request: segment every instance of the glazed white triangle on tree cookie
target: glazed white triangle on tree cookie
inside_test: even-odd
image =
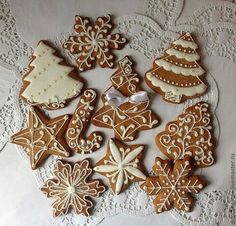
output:
[[[201,67],[199,63],[200,57],[197,51],[198,46],[190,33],[184,33],[180,38],[173,42],[171,46],[166,50],[164,52],[163,56],[155,60],[153,64],[153,68],[145,73],[145,81],[153,90],[161,95],[165,101],[166,101],[178,104],[183,102],[188,99],[196,98],[204,94],[207,90],[207,86],[204,78],[205,70]]]
[[[59,56],[58,51],[52,47],[48,41],[40,41],[37,46],[33,53],[32,61],[29,64],[29,71],[23,77],[23,84],[20,92],[20,96],[23,101],[31,105],[36,105],[41,106],[48,109],[55,109],[59,108],[64,107],[67,102],[71,99],[79,95],[83,86],[82,80],[79,76],[74,67],[66,63],[65,59]]]

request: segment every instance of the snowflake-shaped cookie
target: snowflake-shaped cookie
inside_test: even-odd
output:
[[[195,194],[202,190],[205,185],[204,180],[198,176],[189,176],[193,168],[192,164],[189,157],[187,157],[182,160],[177,160],[173,166],[171,160],[163,160],[157,156],[153,170],[157,176],[153,177],[148,177],[141,187],[148,195],[152,195],[156,196],[153,202],[157,213],[161,213],[170,209],[174,206],[179,210],[190,212],[193,203],[193,199],[191,194]]]
[[[130,183],[138,181],[142,181],[146,179],[146,175],[142,172],[144,167],[141,165],[142,153],[145,146],[139,145],[126,145],[114,139],[109,139],[108,146],[106,156],[99,161],[94,169],[96,171],[105,176],[109,179],[111,187],[114,193],[118,194],[126,189]]]
[[[92,68],[95,61],[102,67],[107,67],[112,68],[114,65],[114,57],[109,50],[114,49],[122,49],[126,43],[126,39],[119,34],[110,34],[113,27],[110,15],[105,15],[97,18],[93,25],[91,21],[88,17],[75,16],[75,22],[74,29],[77,35],[70,36],[66,42],[63,45],[64,48],[69,50],[71,54],[78,54],[77,61],[78,66],[80,71],[84,71]]]
[[[88,211],[94,204],[89,200],[92,198],[99,197],[101,193],[105,192],[105,187],[99,184],[99,180],[90,180],[88,183],[87,179],[92,172],[92,170],[89,165],[89,161],[86,159],[82,161],[74,163],[73,165],[69,163],[65,163],[61,161],[58,161],[55,167],[54,174],[55,178],[47,180],[41,189],[48,197],[52,197],[57,200],[53,203],[53,212],[54,216],[60,216],[69,212],[72,207],[77,214],[82,214],[88,217],[89,213]]]

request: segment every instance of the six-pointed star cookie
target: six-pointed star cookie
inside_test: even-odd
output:
[[[110,34],[112,30],[113,26],[111,22],[111,18],[110,15],[104,15],[106,16],[98,17],[96,21],[93,25],[89,18],[85,17],[77,16],[75,18],[75,22],[74,29],[77,35],[68,37],[68,39],[63,45],[64,48],[69,50],[71,54],[78,54],[77,61],[80,71],[87,70],[91,68],[96,60],[101,67],[108,67],[113,68],[115,58],[110,51],[113,49],[122,49],[126,43],[126,39],[119,34]]]
[[[41,189],[46,195],[48,197],[52,197],[56,199],[54,203],[52,204],[53,208],[53,213],[55,217],[60,216],[69,212],[71,208],[78,214],[82,214],[88,217],[89,213],[89,209],[94,205],[89,199],[99,197],[101,193],[105,192],[105,187],[100,184],[98,180],[92,180],[88,181],[88,178],[92,172],[92,170],[89,165],[89,161],[85,158],[83,161],[72,164],[66,162],[58,161],[55,167],[54,172],[54,178],[47,180]]]
[[[29,149],[30,163],[33,170],[42,164],[50,154],[59,155],[57,156],[67,157],[69,156],[68,147],[63,137],[66,129],[69,122],[69,115],[63,115],[52,119],[48,119],[37,107],[30,107],[29,110],[28,127],[18,132],[11,137],[11,142],[21,146]]]
[[[130,183],[138,181],[142,181],[146,179],[145,174],[141,171],[145,170],[140,161],[142,157],[144,146],[142,145],[126,145],[114,139],[109,139],[108,146],[106,156],[99,161],[95,166],[94,170],[105,176],[109,179],[111,187],[114,193],[118,194],[123,191],[128,187]]]
[[[191,162],[189,157],[187,157],[182,160],[177,160],[173,166],[171,160],[163,160],[157,156],[153,170],[156,175],[155,177],[147,177],[146,181],[142,185],[141,183],[141,188],[149,195],[156,196],[153,202],[157,213],[161,213],[170,209],[174,206],[179,210],[190,212],[193,203],[193,199],[191,194],[196,194],[204,188],[205,184],[204,180],[199,176],[190,176],[191,172],[193,169],[193,165]]]

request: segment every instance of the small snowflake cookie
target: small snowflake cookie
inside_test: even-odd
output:
[[[100,184],[99,180],[88,180],[88,178],[92,172],[92,170],[89,165],[89,161],[85,158],[83,161],[77,162],[73,164],[72,163],[64,162],[59,160],[55,166],[54,173],[54,178],[47,180],[45,184],[42,186],[41,190],[45,193],[47,197],[55,198],[55,202],[52,204],[53,208],[53,213],[54,217],[64,215],[69,213],[72,208],[76,214],[81,214],[89,217],[89,210],[93,205],[91,198],[96,198],[100,196],[105,190],[104,186]]]
[[[74,98],[79,95],[81,91],[83,86],[83,82],[79,75],[74,67],[66,63],[65,59],[61,57],[56,49],[52,47],[48,41],[40,41],[37,46],[33,53],[32,59],[29,65],[29,70],[23,77],[23,84],[20,92],[20,96],[23,101],[31,105],[41,106],[48,109],[56,109],[64,107],[68,101]]]
[[[110,139],[108,142],[107,152],[104,158],[101,159],[95,166],[94,170],[99,173],[107,177],[109,180],[112,190],[114,194],[118,194],[124,191],[131,183],[139,181],[144,181],[146,178],[145,174],[143,173],[144,167],[141,162],[142,159],[144,146],[142,145],[126,145],[114,139]]]
[[[36,169],[39,165],[40,167],[44,161],[51,155],[55,155],[63,157],[67,157],[71,154],[68,152],[69,148],[64,138],[64,135],[68,125],[70,119],[69,115],[65,115],[59,116],[55,118],[50,119],[44,115],[42,111],[41,111],[36,107],[30,107],[29,110],[28,127],[22,130],[11,136],[10,141],[23,147],[28,148],[29,152],[30,161],[32,169]]]
[[[72,150],[76,152],[84,154],[93,152],[100,148],[102,141],[102,136],[100,132],[92,132],[86,139],[84,136],[85,131],[88,124],[92,115],[93,110],[96,103],[96,99],[97,95],[95,91],[91,89],[86,89],[88,90],[85,90],[80,98],[79,102],[73,115],[68,126],[68,128],[66,132],[66,139],[67,143]]]
[[[192,194],[196,194],[200,192],[204,188],[206,184],[204,180],[199,176],[190,176],[193,166],[191,162],[189,157],[187,157],[182,160],[177,160],[173,166],[172,162],[169,160],[162,160],[161,158],[157,157],[155,161],[155,165],[153,166],[153,170],[156,176],[151,177],[147,177],[146,181],[139,186],[149,195],[155,196],[153,203],[157,213],[170,210],[174,206],[179,210],[190,212],[192,208],[193,203],[193,199]]]
[[[107,15],[97,18],[94,25],[89,18],[76,15],[75,20],[74,30],[76,33],[76,35],[71,35],[68,39],[63,45],[64,48],[69,50],[71,54],[76,54],[77,59],[77,63],[80,71],[84,71],[90,69],[94,66],[95,60],[102,68],[107,67],[111,68],[114,66],[115,58],[111,51],[113,49],[122,49],[126,43],[126,39],[119,34],[111,34],[113,27],[110,15]]]
[[[161,95],[165,101],[178,104],[188,99],[192,99],[200,96],[204,94],[207,90],[207,86],[205,80],[205,70],[201,67],[199,63],[200,57],[197,51],[198,46],[192,37],[190,33],[183,33],[179,39],[175,40],[169,48],[165,50],[163,56],[155,60],[153,64],[153,68],[145,73],[145,81],[153,90]]]
[[[200,102],[196,104],[187,108],[182,114],[178,116],[176,120],[168,123],[165,128],[165,130],[159,133],[156,137],[156,143],[160,150],[169,158],[173,160],[182,159],[187,156],[191,156],[195,161],[195,165],[198,167],[208,167],[212,165],[215,161],[214,154],[213,150],[214,150],[216,141],[214,137],[213,123],[209,104],[205,102]]]

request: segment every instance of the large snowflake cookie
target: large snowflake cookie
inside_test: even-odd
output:
[[[148,195],[155,196],[153,203],[156,211],[158,213],[169,210],[174,206],[179,210],[190,212],[193,204],[193,199],[192,194],[196,194],[200,192],[204,187],[206,185],[203,179],[199,176],[190,176],[193,166],[188,156],[182,160],[177,160],[173,166],[171,160],[162,160],[161,158],[157,157],[155,161],[155,165],[153,166],[153,170],[156,176],[152,177],[147,177],[146,181],[140,185],[141,187]]]
[[[169,122],[166,126],[165,130],[159,133],[156,137],[156,141],[157,145],[162,152],[169,158],[175,160],[184,158],[186,156],[190,156],[194,158],[197,167],[207,167],[213,164],[215,160],[213,150],[215,147],[215,141],[213,127],[212,119],[210,111],[210,107],[208,103],[204,102],[200,102],[188,108],[181,114],[177,117],[176,121]]]
[[[56,49],[54,49],[48,41],[40,41],[37,46],[33,53],[32,61],[29,64],[29,70],[23,77],[23,84],[20,92],[20,96],[23,101],[31,105],[36,105],[44,107],[48,109],[55,109],[59,108],[64,107],[67,102],[71,99],[79,95],[83,86],[82,80],[79,76],[74,67],[66,63],[65,59],[61,57]]]
[[[85,130],[89,122],[96,103],[96,99],[97,95],[95,91],[91,89],[86,89],[88,90],[85,90],[80,98],[79,102],[73,115],[68,126],[68,128],[66,134],[66,140],[69,146],[73,151],[78,152],[83,154],[90,153],[97,150],[101,145],[102,140],[102,136],[101,133],[97,132],[92,132],[86,139],[84,136]]]
[[[207,86],[204,81],[205,73],[204,69],[199,64],[200,57],[197,52],[198,46],[192,37],[190,33],[185,33],[180,36],[180,38],[173,42],[171,46],[166,50],[164,52],[163,56],[155,60],[153,64],[153,68],[146,73],[145,78],[146,83],[155,91],[163,96],[164,100],[170,102],[179,104],[188,99],[195,98],[204,94],[207,90]]]
[[[112,85],[105,93],[102,97],[103,107],[96,112],[93,116],[92,121],[93,124],[100,127],[109,128],[113,129],[115,134],[115,138],[124,141],[130,141],[134,140],[138,132],[142,130],[147,130],[156,127],[158,124],[158,117],[154,113],[149,107],[149,99],[146,92],[140,87],[139,82],[140,80],[137,74],[133,69],[133,63],[127,56],[118,62],[117,68],[115,72],[111,77]]]
[[[113,192],[116,194],[118,194],[125,190],[132,182],[141,181],[145,180],[146,178],[145,174],[143,173],[144,169],[143,164],[142,166],[141,159],[142,159],[144,146],[142,145],[126,145],[114,139],[110,139],[108,143],[107,152],[104,158],[101,159],[95,166],[94,170],[108,178]]]
[[[74,29],[77,35],[71,35],[68,39],[63,45],[64,48],[69,50],[71,54],[77,54],[77,62],[80,71],[84,71],[89,69],[93,67],[95,60],[102,67],[108,67],[112,68],[114,65],[115,58],[111,51],[113,49],[122,49],[126,43],[126,39],[119,34],[111,34],[113,27],[110,15],[107,15],[97,18],[93,25],[91,21],[88,17],[82,17],[77,15],[75,18],[75,22]]]
[[[67,157],[71,154],[68,152],[69,148],[64,138],[64,135],[68,125],[69,121],[69,115],[64,115],[51,119],[47,118],[37,107],[30,107],[29,112],[28,127],[22,130],[11,136],[10,141],[23,147],[29,149],[30,162],[32,169],[34,169],[41,165],[51,154],[63,157]]]
[[[88,180],[88,178],[92,172],[92,170],[89,165],[89,161],[85,158],[83,161],[77,162],[73,164],[71,163],[59,161],[56,163],[54,171],[54,178],[47,180],[41,189],[45,193],[47,197],[51,197],[56,199],[52,205],[53,207],[53,213],[54,217],[63,215],[69,213],[72,208],[76,214],[82,214],[86,216],[90,216],[89,209],[94,205],[90,199],[99,197],[105,190],[104,186],[100,184],[99,180]]]

